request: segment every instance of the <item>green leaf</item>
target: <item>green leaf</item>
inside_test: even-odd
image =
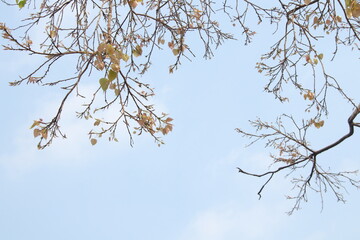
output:
[[[110,81],[106,78],[101,78],[99,81],[100,85],[104,92],[105,91],[108,89],[108,88]]]
[[[19,0],[16,1],[18,6],[20,7],[18,8],[23,8],[25,6],[26,2],[26,0],[22,0],[18,1]]]
[[[351,6],[352,0],[345,0],[345,2],[346,8],[352,7]]]
[[[108,77],[109,81],[113,81],[117,76],[117,73],[114,71],[110,69],[108,72]]]

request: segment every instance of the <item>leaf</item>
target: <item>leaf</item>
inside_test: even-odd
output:
[[[26,0],[22,0],[18,1],[19,0],[16,1],[18,6],[19,6],[20,9],[24,7],[26,3]]]
[[[170,117],[169,117],[164,121],[167,123],[168,123],[174,120]]]
[[[322,53],[316,56],[319,58],[317,59],[322,60],[323,58],[323,54]]]
[[[134,0],[130,0],[129,3],[129,4],[131,7],[132,8],[136,8],[138,4],[138,1]]]
[[[352,7],[351,6],[352,0],[345,0],[345,2],[346,8]]]
[[[179,49],[174,49],[176,48],[172,49],[172,51],[175,56],[179,55],[180,51]]]
[[[101,78],[99,81],[100,85],[104,92],[105,91],[108,89],[108,88],[110,81],[106,78]]]
[[[105,67],[105,63],[100,59],[102,58],[98,57],[97,58],[94,63],[96,69],[101,70],[103,70]]]
[[[310,55],[306,55],[305,57],[306,61],[307,62],[311,64],[312,64],[312,59],[311,61]]]
[[[111,44],[107,44],[106,47],[106,52],[109,56],[110,55],[114,54],[115,50],[113,46]]]
[[[125,61],[126,63],[128,61],[129,57],[127,54],[122,54],[121,57],[121,59]]]
[[[115,83],[111,83],[109,86],[109,89],[114,90],[115,89],[117,85]]]
[[[40,121],[33,121],[35,122],[31,125],[30,129],[34,128],[34,127],[39,125],[40,123]]]
[[[57,31],[53,30],[51,30],[49,35],[50,35],[51,38],[55,38],[57,35]]]
[[[117,72],[116,72],[111,69],[110,69],[108,73],[108,79],[109,81],[113,81],[117,76]]]
[[[173,49],[175,45],[173,41],[169,42],[168,41],[168,45],[170,49]]]
[[[100,43],[102,44],[99,44],[97,51],[101,53],[104,53],[106,50],[107,45],[104,43]]]
[[[305,5],[308,5],[311,1],[312,0],[304,0]]]
[[[314,126],[319,129],[319,128],[323,127],[324,123],[324,120],[322,120],[318,122],[314,122]]]
[[[92,145],[95,145],[97,142],[97,140],[93,138],[90,140],[90,141]]]
[[[101,121],[98,119],[96,119],[95,123],[94,121],[94,126],[99,126]]]
[[[35,138],[41,135],[41,130],[39,129],[34,129],[33,132],[33,134]]]
[[[313,25],[318,24],[319,20],[319,18],[318,17],[314,17],[313,21]]]
[[[135,57],[141,56],[142,54],[142,50],[141,46],[137,45],[133,51],[132,52]]]
[[[42,137],[45,139],[47,139],[48,135],[48,130],[47,129],[43,129],[41,132]]]
[[[120,71],[120,65],[116,63],[115,63],[110,66],[113,71],[117,73],[118,72]]]

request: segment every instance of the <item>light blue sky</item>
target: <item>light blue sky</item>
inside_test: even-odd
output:
[[[50,148],[38,152],[29,127],[34,119],[53,114],[60,98],[58,89],[44,88],[28,85],[12,88],[7,83],[34,66],[31,58],[1,50],[0,67],[1,120],[0,155],[0,240],[62,240],[66,239],[87,240],[105,239],[110,240],[227,240],[250,239],[356,239],[360,232],[358,221],[360,192],[350,187],[347,204],[337,203],[331,193],[326,195],[322,213],[320,198],[310,193],[309,202],[291,216],[285,214],[293,204],[283,196],[290,193],[290,186],[282,176],[278,176],[264,191],[262,201],[257,199],[257,192],[263,181],[238,174],[236,169],[239,165],[245,169],[264,171],[269,164],[268,151],[261,144],[248,148],[243,147],[248,142],[233,130],[237,127],[248,127],[247,121],[259,117],[271,121],[285,109],[296,113],[296,103],[280,106],[273,97],[262,91],[265,80],[254,68],[256,61],[270,43],[268,36],[259,34],[252,45],[244,47],[242,42],[228,42],[217,51],[213,59],[206,61],[199,56],[191,62],[183,61],[181,68],[172,75],[168,74],[169,59],[161,59],[143,78],[156,88],[155,104],[174,118],[174,131],[165,138],[166,144],[159,148],[147,136],[135,137],[135,145],[131,149],[126,135],[119,136],[120,143],[112,143],[102,140],[95,146],[90,145],[87,135],[92,123],[75,118],[75,111],[80,109],[81,99],[66,105],[61,128],[68,136],[67,140],[57,139]],[[359,134],[322,157],[322,161],[341,170],[360,169],[358,144],[360,139]],[[337,138],[347,130],[346,120],[352,109],[335,104],[324,128],[314,132],[314,146],[321,146]],[[357,93],[360,86],[356,72],[358,61],[348,62],[353,53],[342,51],[335,63],[330,66],[335,75],[343,77],[345,86]],[[8,8],[1,6],[0,22],[20,12],[6,12]]]

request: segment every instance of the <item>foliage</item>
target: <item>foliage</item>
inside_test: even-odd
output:
[[[63,108],[71,94],[81,97],[81,82],[96,72],[101,74],[97,89],[90,100],[77,115],[82,118],[94,120],[94,129],[90,131],[89,136],[92,145],[97,144],[97,139],[107,134],[110,140],[117,141],[116,134],[118,125],[125,126],[130,137],[130,143],[133,144],[133,134],[141,134],[145,132],[151,135],[159,145],[164,143],[158,134],[166,135],[173,130],[172,118],[164,113],[158,113],[148,100],[155,94],[151,86],[140,78],[149,69],[155,51],[168,51],[174,56],[174,62],[169,67],[169,72],[173,73],[177,69],[184,58],[188,59],[195,56],[192,47],[196,45],[188,39],[198,39],[204,47],[204,57],[208,58],[213,55],[213,50],[228,39],[234,39],[241,31],[245,44],[249,44],[256,35],[254,28],[258,24],[269,24],[275,28],[277,39],[256,65],[256,69],[268,79],[264,90],[274,95],[281,102],[291,101],[286,90],[291,87],[300,93],[307,105],[304,110],[312,115],[304,118],[299,122],[292,115],[284,114],[271,124],[260,119],[250,122],[256,130],[255,134],[241,129],[235,129],[240,133],[251,139],[250,145],[260,140],[265,140],[266,146],[274,149],[270,156],[274,165],[281,166],[262,174],[251,173],[239,168],[239,173],[259,177],[269,177],[259,190],[259,196],[276,173],[287,171],[293,177],[291,181],[298,193],[290,199],[295,199],[294,207],[290,213],[299,208],[302,201],[306,201],[309,188],[321,194],[328,189],[332,190],[338,200],[343,201],[344,180],[359,188],[359,182],[351,177],[356,171],[334,173],[323,168],[318,161],[320,154],[336,146],[354,134],[354,129],[360,126],[355,120],[360,112],[360,105],[341,88],[341,79],[334,78],[327,70],[326,62],[334,60],[340,46],[352,48],[355,52],[359,51],[360,4],[355,0],[290,0],[286,1],[224,0],[220,3],[204,0],[186,1],[182,0],[166,1],[125,0],[119,1],[106,0],[90,1],[85,0],[35,1],[16,1],[16,4],[2,0],[6,5],[14,5],[23,10],[27,5],[31,10],[31,15],[25,19],[25,25],[12,28],[0,23],[3,38],[10,42],[3,47],[7,50],[26,52],[33,55],[43,56],[44,60],[34,71],[9,84],[16,86],[24,82],[46,86],[60,86],[65,92],[55,116],[51,121],[36,120],[32,126],[34,137],[41,138],[37,148],[42,149],[48,146],[57,135],[66,137],[60,130],[59,124]],[[323,127],[328,113],[328,97],[339,93],[354,110],[348,119],[349,131],[336,141],[317,150],[312,148],[307,133]],[[63,59],[69,57],[78,59],[74,75],[70,77],[54,79],[48,77],[49,72]],[[99,110],[106,111],[121,106],[114,120],[102,119],[95,117]],[[323,52],[315,45],[323,39],[334,39],[333,52]],[[42,26],[47,32],[40,41],[34,42],[31,35]],[[222,24],[227,21],[234,26],[234,35],[225,32]],[[302,72],[312,72],[312,81],[303,81]],[[307,171],[304,177],[294,175],[301,170]],[[101,106],[96,105],[96,99],[103,99]],[[253,21],[255,15],[257,22]]]

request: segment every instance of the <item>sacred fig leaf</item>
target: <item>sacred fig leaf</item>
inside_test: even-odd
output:
[[[41,122],[39,121],[33,121],[35,122],[31,125],[30,129],[34,128],[34,127],[39,125]]]
[[[26,0],[19,0],[21,1],[18,0],[16,1],[19,8],[23,8],[25,6],[26,2]]]
[[[141,56],[142,54],[142,49],[140,45],[137,45],[133,51],[132,52],[135,57]]]
[[[120,71],[120,65],[116,63],[114,63],[110,66],[113,71],[117,73],[118,72]]]
[[[94,123],[94,126],[99,126],[101,122],[101,120],[97,119],[96,120]]]
[[[324,123],[324,120],[322,120],[318,122],[314,122],[314,126],[319,129],[319,128],[323,127]]]
[[[90,140],[90,141],[92,145],[95,145],[97,142],[97,140],[93,138]]]
[[[106,47],[106,51],[107,55],[111,55],[114,54],[115,50],[115,49],[111,44],[107,44]]]
[[[41,135],[41,130],[36,128],[36,129],[33,130],[33,134],[35,138]]]
[[[47,129],[43,129],[42,131],[41,129],[41,136],[45,139],[47,139],[48,135],[48,130]]]
[[[108,88],[110,81],[106,78],[101,78],[99,81],[100,85],[104,92],[105,91],[108,89]]]
[[[117,76],[117,72],[116,72],[111,69],[108,71],[108,79],[109,81],[113,81]]]
[[[115,89],[117,85],[115,83],[111,83],[109,86],[109,89],[114,90]]]
[[[121,59],[125,61],[126,63],[129,59],[129,56],[126,54],[122,54]]]
[[[176,48],[172,49],[172,51],[175,56],[179,55],[180,51],[179,49],[174,49]]]

